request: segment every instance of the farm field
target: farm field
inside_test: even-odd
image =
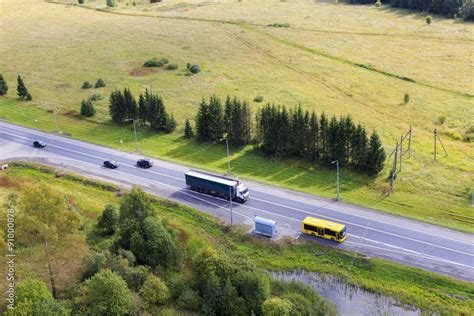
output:
[[[343,169],[341,176],[341,196],[344,201],[472,233],[474,229],[470,193],[474,191],[474,145],[455,138],[465,134],[474,122],[474,87],[472,77],[474,66],[474,25],[435,17],[433,25],[427,26],[423,15],[383,8],[379,10],[368,6],[354,6],[306,1],[268,1],[262,4],[258,1],[168,1],[151,5],[121,1],[118,8],[105,12],[36,0],[1,0],[2,17],[0,70],[11,88],[6,96],[0,98],[0,116],[11,122],[51,131],[55,130],[52,111],[59,108],[58,124],[61,131],[72,137],[127,150],[134,150],[134,139],[130,129],[109,124],[108,95],[115,89],[129,87],[135,95],[147,88],[162,95],[166,105],[179,121],[178,131],[169,135],[158,135],[139,130],[140,147],[144,154],[222,173],[226,168],[225,149],[219,144],[201,144],[181,138],[185,118],[193,119],[200,100],[214,94],[219,96],[234,95],[249,100],[254,111],[263,103],[252,102],[253,96],[262,95],[265,101],[290,106],[298,105],[331,115],[351,114],[355,121],[379,132],[388,153],[392,152],[395,142],[413,125],[412,158],[403,160],[403,170],[398,175],[393,194],[385,196],[389,163],[375,180]],[[232,174],[328,197],[334,197],[335,171],[296,161],[264,159],[250,147],[232,150]],[[105,97],[95,104],[98,112],[93,119],[78,118],[79,102],[95,91],[80,89],[83,81],[95,82],[99,78],[103,78],[108,86],[96,90]],[[141,65],[152,57],[164,57],[179,65],[178,70],[160,70],[146,75]],[[31,102],[17,101],[15,94],[15,80],[20,73],[34,98]],[[437,162],[433,162],[433,128],[439,129],[449,156],[439,155]],[[203,71],[193,76],[185,76],[186,62],[199,64]],[[86,1],[86,7],[105,9],[104,1]],[[288,28],[267,27],[273,23],[290,23]],[[405,92],[411,96],[407,105],[403,104]],[[405,81],[399,77],[407,77],[417,82]]]
[[[253,237],[245,233],[246,228],[237,226],[231,229],[207,215],[183,205],[153,197],[152,208],[154,216],[179,230],[187,255],[194,256],[201,250],[210,246],[218,251],[250,262],[261,271],[284,271],[303,270],[333,275],[350,284],[378,294],[382,293],[395,299],[400,303],[421,309],[425,313],[435,312],[445,314],[468,314],[473,307],[473,284],[460,281],[422,270],[327,247],[316,242],[303,239],[272,241]],[[105,205],[110,204],[118,205],[121,199],[117,192],[125,193],[124,189],[105,182],[98,182],[68,173],[58,173],[52,168],[36,164],[18,163],[0,174],[0,204],[5,204],[8,194],[21,192],[20,187],[26,184],[33,186],[43,184],[55,192],[60,192],[66,196],[72,208],[80,214],[83,228],[75,246],[64,250],[61,255],[53,258],[60,301],[69,308],[71,297],[67,290],[81,282],[80,276],[86,268],[84,258],[95,251],[103,251],[111,245],[114,237],[94,235],[95,224]],[[18,247],[16,255],[17,261],[16,274],[17,282],[34,277],[49,285],[49,280],[44,253],[40,245]],[[6,213],[3,208],[0,212],[0,223],[6,223]],[[4,298],[6,283],[0,282],[1,297]],[[173,310],[176,306],[170,302],[161,308]],[[0,256],[0,263],[5,264],[6,256]],[[4,244],[0,244],[0,251],[5,252]],[[59,264],[67,260],[68,264]]]

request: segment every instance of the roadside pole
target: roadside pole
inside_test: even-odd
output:
[[[229,204],[230,214],[231,222],[231,226],[233,226],[233,214],[232,197],[232,190],[230,185],[229,187]]]
[[[339,201],[339,164],[338,160],[336,160],[332,162],[332,164],[336,163],[336,171],[337,169],[336,176],[336,201]]]

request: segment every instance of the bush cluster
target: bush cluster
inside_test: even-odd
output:
[[[80,113],[81,115],[86,117],[90,117],[94,116],[96,112],[95,108],[90,100],[85,100],[83,99],[81,103]]]
[[[186,68],[189,74],[196,74],[200,72],[201,70],[199,66],[200,65],[195,64],[187,63]]]
[[[169,63],[169,61],[167,58],[163,58],[157,59],[158,58],[153,58],[145,62],[143,66],[146,67],[161,67]]]
[[[286,28],[290,27],[290,24],[288,23],[274,23],[266,25],[269,27],[275,27]]]

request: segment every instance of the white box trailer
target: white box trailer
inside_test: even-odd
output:
[[[253,231],[257,234],[262,235],[269,237],[274,237],[276,233],[277,222],[272,220],[266,219],[258,216],[254,216],[255,226],[255,231]]]

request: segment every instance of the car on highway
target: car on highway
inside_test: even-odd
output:
[[[143,159],[139,159],[136,164],[138,167],[147,168],[151,168],[153,165],[153,161],[151,159],[145,158],[141,158]]]
[[[119,166],[117,162],[113,160],[106,160],[108,161],[104,161],[103,166],[110,169],[115,169],[119,167],[117,166]]]
[[[33,144],[34,147],[37,148],[44,148],[46,147],[46,143],[42,141],[34,141]]]

